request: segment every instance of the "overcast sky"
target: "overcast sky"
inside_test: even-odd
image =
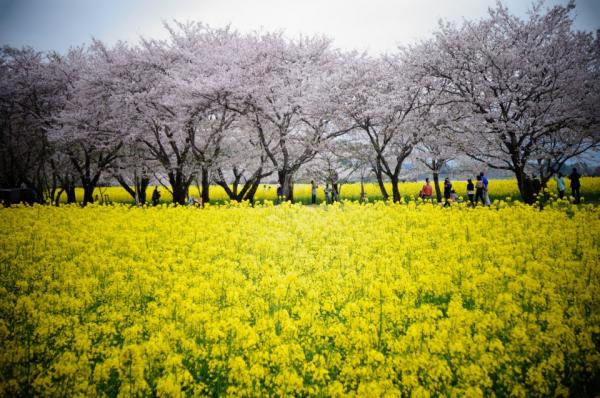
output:
[[[118,40],[137,41],[140,35],[153,38],[166,37],[163,21],[199,20],[216,27],[231,24],[233,28],[242,31],[283,29],[288,36],[321,33],[333,38],[337,46],[346,49],[366,50],[374,54],[394,50],[398,43],[405,44],[430,36],[440,18],[452,21],[480,18],[486,15],[487,8],[495,4],[495,0],[260,0],[172,0],[168,1],[150,0],[0,0],[0,43],[15,46],[29,45],[39,50],[57,50],[62,52],[71,46],[89,42],[92,37],[111,43]],[[577,29],[594,31],[600,27],[600,0],[577,0],[575,24]],[[523,0],[508,0],[504,2],[516,15],[525,16],[530,3]],[[566,4],[567,0],[547,0],[546,5]]]

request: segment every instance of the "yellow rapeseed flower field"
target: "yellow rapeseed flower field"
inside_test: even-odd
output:
[[[490,180],[490,200],[499,199],[505,200],[508,196],[514,200],[520,198],[516,180]],[[100,202],[103,198],[110,202],[125,203],[133,203],[133,198],[120,186],[96,188],[95,192]],[[600,201],[600,177],[583,177],[581,193],[586,200],[596,202]],[[257,191],[255,200],[260,201],[268,200],[273,201],[277,199],[277,184],[262,184]],[[311,185],[304,183],[294,184],[294,200],[309,205],[311,198]],[[417,196],[423,185],[424,181],[400,183],[400,194],[405,198],[413,198]],[[349,200],[359,200],[361,189],[359,183],[350,183],[341,185],[341,198]],[[377,183],[365,183],[365,196],[369,201],[382,200],[382,195]],[[229,201],[225,191],[219,186],[210,186],[210,193],[211,203],[223,203]],[[451,181],[458,195],[466,196],[466,181]],[[172,202],[172,196],[164,187],[158,187],[161,194],[161,202],[166,203]],[[320,184],[317,190],[317,199],[319,203],[325,201],[324,185]],[[199,198],[200,196],[198,187],[191,185],[189,191],[189,195]],[[548,191],[556,193],[556,183],[552,179],[548,185]],[[83,201],[83,189],[77,189],[76,194],[78,201]],[[148,187],[147,192],[147,199],[150,200],[154,187]],[[391,184],[387,183],[387,191],[391,195]],[[569,183],[567,178],[567,194],[570,194]],[[66,195],[61,195],[62,202],[66,202]],[[440,183],[440,189],[443,190],[443,179]]]
[[[470,208],[461,203],[448,208],[429,204],[349,203],[314,207],[288,204],[251,207],[245,204],[199,208],[191,207],[73,206],[0,208],[0,396],[415,396],[592,396],[600,373],[600,210],[592,205],[575,206],[561,200],[543,208],[498,201],[490,208]]]

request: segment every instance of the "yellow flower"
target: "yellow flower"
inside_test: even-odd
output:
[[[595,205],[555,201],[541,210],[508,200],[490,208],[455,205],[449,208],[413,201],[409,205],[378,202],[365,205],[349,202],[327,207],[232,204],[205,208],[105,206],[23,207],[0,209],[0,324],[0,396],[38,395],[183,396],[566,396],[579,394],[600,374],[600,355],[596,338],[600,333],[600,211]],[[514,182],[492,182],[502,197],[514,195]]]

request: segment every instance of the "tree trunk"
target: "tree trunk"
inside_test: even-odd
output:
[[[293,204],[293,188],[292,177],[291,173],[287,170],[283,170],[278,172],[278,176],[279,184],[281,189],[280,194],[283,198],[283,200],[287,201],[291,201]]]
[[[147,199],[147,195],[146,192],[150,182],[150,178],[146,177],[142,177],[139,184],[138,185],[138,192],[139,200],[140,204],[144,205],[145,204]]]
[[[36,199],[35,199],[37,203],[44,203],[44,198],[45,184],[39,175],[36,179],[35,188],[34,188]]]
[[[533,204],[535,200],[534,194],[539,193],[539,189],[536,189],[533,184],[533,180],[527,176],[523,169],[517,168],[514,172],[518,185],[522,200],[528,204]]]
[[[168,178],[171,186],[173,198],[173,203],[185,205],[189,186],[191,182],[191,178],[187,179],[185,178],[180,170],[168,172]]]
[[[94,202],[93,193],[96,185],[91,182],[89,182],[83,185],[84,193],[83,204],[84,206],[89,203],[93,203]]]
[[[179,185],[172,185],[173,199],[173,203],[181,205],[185,205],[186,195],[187,191],[181,184]]]
[[[48,195],[49,203],[52,204],[56,202],[58,186],[58,183],[56,175],[52,172],[52,184],[50,188],[49,189]],[[61,194],[62,192],[64,190],[61,190]]]
[[[262,165],[253,175],[250,181],[246,182],[240,194],[243,194],[243,199],[250,201],[251,204],[254,204],[254,198],[257,191],[263,178],[270,176],[273,172],[262,173]]]
[[[285,200],[291,201],[289,202],[294,203],[294,185],[292,179],[291,181],[291,176],[289,177],[288,186],[288,194],[286,197],[287,199]]]
[[[135,190],[131,188],[122,176],[118,175],[116,175],[115,178],[117,181],[126,192],[130,194],[135,201],[136,198],[136,194]]]
[[[64,189],[60,189],[57,195],[53,197],[55,207],[60,205],[60,197],[64,191]]]
[[[63,189],[66,191],[67,195],[67,204],[76,203],[76,192],[74,184],[69,184]]]
[[[376,176],[379,187],[384,201],[388,201],[389,195],[385,187],[385,184],[383,180],[383,174],[381,170],[376,168],[374,171]]]
[[[91,173],[88,170],[83,177],[82,175],[81,181],[83,186],[84,192],[83,204],[84,206],[89,203],[94,203],[93,193],[97,185],[101,175],[101,172],[99,171],[91,177],[90,176]]]
[[[335,184],[332,180],[331,186],[332,184],[332,203],[335,202],[339,202],[340,200],[340,194],[339,190],[340,188],[340,184],[336,183]]]
[[[258,179],[255,179],[251,187],[246,194],[244,199],[250,201],[250,203],[254,204],[254,198],[257,190],[260,184],[261,178],[256,178]]]
[[[209,190],[210,188],[209,171],[208,169],[203,167],[201,171],[202,175],[201,180],[201,188],[202,186],[201,198],[203,206],[208,203],[209,203],[210,199]]]
[[[393,196],[393,202],[395,203],[399,203],[401,199],[401,198],[398,185],[398,177],[396,176],[392,176],[391,180]]]
[[[437,202],[440,203],[442,199],[441,191],[439,183],[439,172],[435,172],[434,170],[433,175],[434,185],[436,193]]]
[[[364,178],[361,174],[360,187],[360,196],[359,203],[364,203],[366,198],[365,191],[364,182]]]

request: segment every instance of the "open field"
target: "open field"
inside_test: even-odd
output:
[[[490,180],[490,200],[505,200],[508,196],[514,200],[520,198],[516,180]],[[100,199],[104,195],[109,201],[121,203],[133,203],[133,199],[123,188],[117,186],[97,188],[95,192]],[[600,202],[600,177],[583,177],[581,193],[587,202]],[[276,201],[277,184],[262,184],[256,193],[256,199],[261,202],[265,200]],[[358,201],[360,197],[360,184],[356,183],[342,184],[341,193],[341,199]],[[305,204],[310,204],[310,197],[311,193],[310,184],[299,184],[294,185],[294,200]],[[400,191],[405,200],[417,196],[424,182],[408,182],[400,184]],[[210,191],[211,204],[228,202],[226,192],[219,186],[211,186]],[[369,202],[383,199],[377,183],[365,183],[365,190]],[[459,195],[466,196],[466,181],[453,181],[453,186]],[[159,187],[162,203],[172,203],[172,196],[165,188]],[[319,203],[325,200],[324,186],[320,184],[317,194],[317,199]],[[198,188],[192,184],[190,191],[191,196],[200,197]],[[549,191],[556,194],[556,184],[553,179],[548,186]],[[78,202],[83,200],[83,191],[78,188],[77,193]],[[147,191],[147,199],[151,198],[153,187],[149,187]],[[391,186],[387,184],[388,192],[391,196]],[[61,198],[63,202],[67,200],[64,193]],[[567,195],[570,192],[567,179]],[[443,191],[443,178],[440,187]]]
[[[141,208],[121,205],[112,206],[14,207],[0,211],[0,395],[165,396],[346,396],[593,396],[600,374],[600,211],[596,206],[555,203],[541,211],[528,205],[499,203],[491,208],[441,207],[428,204],[393,205],[379,202],[367,205],[349,204],[313,207],[295,205],[180,207]]]

